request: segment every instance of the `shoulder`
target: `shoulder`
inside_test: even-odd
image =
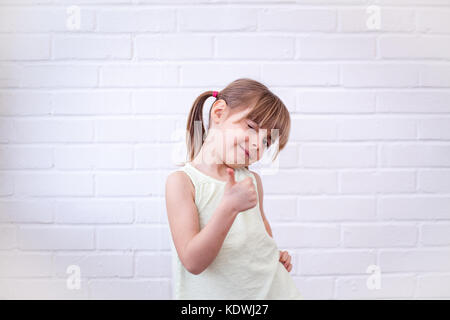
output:
[[[167,176],[166,183],[166,193],[172,191],[178,191],[176,192],[189,190],[192,195],[194,196],[195,192],[195,188],[190,178],[184,171],[180,170],[177,170],[172,172]]]
[[[254,175],[257,181],[261,181],[261,179],[258,173],[254,171],[248,170],[248,171]]]

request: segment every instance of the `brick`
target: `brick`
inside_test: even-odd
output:
[[[0,35],[0,43],[6,43],[9,45],[2,46],[2,50],[0,52],[0,60],[46,60],[50,58],[50,36],[46,35],[19,35],[16,34],[12,35]]]
[[[61,169],[133,169],[133,148],[129,146],[100,145],[102,146],[59,146],[54,148],[54,167]]]
[[[6,252],[4,253],[0,253],[0,273],[3,278],[13,278],[20,277],[25,278],[52,277],[52,263],[53,259],[51,254],[47,253],[20,253]]]
[[[89,285],[90,299],[113,300],[119,299],[122,300],[126,300],[130,299],[135,300],[139,300],[143,299],[148,300],[171,299],[171,284],[169,279],[165,280],[151,279],[152,280],[136,279],[106,279],[102,280],[90,280]]]
[[[14,125],[14,142],[24,142],[28,143],[33,142],[63,142],[67,143],[72,142],[88,142],[93,141],[94,133],[94,124],[93,120],[74,120],[67,118],[63,118],[59,119],[55,118],[41,119],[24,118],[15,120]]]
[[[357,64],[347,64],[342,66],[342,85],[345,87],[413,87],[418,85],[418,80],[419,74],[417,66],[412,64],[388,64],[384,63],[370,64],[359,63]]]
[[[450,100],[450,93],[443,91],[421,92],[405,90],[400,92],[388,91],[377,93],[377,106],[376,108],[377,112],[408,113],[433,113],[450,112],[450,103],[447,102]]]
[[[73,201],[60,201],[55,204],[55,222],[69,224],[94,224],[117,223],[132,223],[134,218],[133,211],[133,206],[131,202],[121,201],[93,200],[77,201],[71,200]]]
[[[88,282],[84,279],[80,280],[80,289],[68,289],[66,276],[64,279],[12,279],[0,280],[0,298],[4,299],[27,300],[87,300],[89,296],[88,287]]]
[[[374,59],[376,53],[375,38],[371,37],[351,36],[353,37],[345,36],[313,36],[306,36],[297,38],[297,53],[296,58],[301,59]]]
[[[271,64],[266,64],[262,65],[262,74],[264,79],[266,79],[266,83],[270,86],[329,86],[338,85],[339,81],[339,68],[337,65],[328,63],[324,64],[308,64],[288,63],[284,64],[275,63]]]
[[[443,196],[413,196],[415,197],[407,196],[394,196],[392,197],[384,197],[379,199],[379,205],[378,210],[380,218],[385,219],[406,220],[449,219],[450,217],[450,198]]]
[[[381,31],[400,32],[411,32],[415,30],[414,10],[407,8],[386,8],[380,7],[380,24],[379,29],[369,29],[368,22],[369,18],[373,16],[373,12],[367,10],[367,6],[363,8],[343,8],[338,11],[338,20],[339,22],[338,31],[343,32],[377,32]]]
[[[265,35],[261,36],[224,36],[220,35],[216,37],[217,47],[217,57],[225,59],[292,59],[294,56],[294,38],[290,37],[270,36]]]
[[[450,170],[442,170],[436,169],[434,170],[418,170],[418,176],[417,174],[418,184],[418,191],[428,193],[450,193]]]
[[[316,277],[312,276],[304,277],[298,277],[292,276],[293,279],[300,291],[302,296],[305,300],[326,299],[332,299],[334,290],[334,277]]]
[[[23,250],[85,250],[94,249],[94,230],[92,227],[56,226],[22,226],[18,229],[18,233],[17,235],[19,248]]]
[[[368,248],[379,247],[414,247],[417,243],[418,235],[418,231],[415,225],[397,225],[379,224],[377,225],[373,224],[369,225],[365,224],[350,224],[346,225],[342,225],[343,243],[345,247],[364,247]]]
[[[374,197],[344,197],[341,196],[337,197],[301,197],[298,201],[298,218],[302,221],[333,221],[366,220],[374,220],[376,215],[376,203]]]
[[[178,10],[179,18],[178,24],[179,31],[204,31],[208,32],[223,31],[256,31],[257,19],[257,10],[252,8],[220,8],[220,16],[217,15],[218,9],[216,8],[201,7],[197,8],[182,8]]]
[[[109,9],[105,9],[99,10],[97,14],[97,31],[102,32],[170,32],[176,30],[176,11],[173,9],[169,9],[125,8],[117,8]]]
[[[8,196],[13,194],[14,192],[14,178],[12,174],[4,173],[0,173],[0,195],[3,196]]]
[[[94,31],[95,23],[95,11],[79,6],[80,22],[79,29],[70,29],[68,26],[68,22],[75,14],[67,11],[68,6],[60,8],[51,8],[27,7],[19,6],[17,7],[10,7],[2,8],[2,18],[0,22],[0,32],[25,33],[50,32],[77,32]]]
[[[414,296],[415,278],[413,275],[386,275],[381,272],[380,284],[380,288],[369,289],[367,282],[369,277],[374,275],[369,273],[364,277],[339,277],[336,281],[336,295],[337,299],[410,299]]]
[[[238,78],[248,77],[259,81],[260,75],[260,67],[252,63],[230,63],[202,63],[201,64],[195,63],[185,64],[180,67],[180,74],[181,84],[184,86],[210,86],[217,86],[224,87]]]
[[[300,147],[300,163],[302,167],[311,168],[355,168],[374,167],[376,162],[376,147],[372,145],[355,145],[333,144],[325,144],[321,145],[317,144],[306,144]]]
[[[371,251],[359,250],[345,251],[341,250],[337,251],[321,250],[323,251],[299,253],[299,256],[300,268],[299,268],[302,275],[336,275],[357,274],[361,275],[365,274],[368,266],[375,264],[375,255]]]
[[[116,59],[131,59],[132,51],[132,42],[130,36],[106,36],[66,35],[56,35],[53,39],[53,56],[55,60],[64,59],[74,59],[78,60],[87,59],[101,59],[105,60]]]
[[[177,35],[165,34],[163,35],[141,35],[136,37],[135,42],[137,58],[141,60],[147,59],[164,60],[193,59],[193,60],[210,59],[213,57],[213,36],[193,35],[186,36],[182,35]]]
[[[166,90],[160,89],[144,89],[132,92],[132,98],[133,112],[137,114],[183,114],[183,115],[188,113],[193,103],[201,91],[200,90],[184,89],[171,89]],[[205,102],[204,108],[206,109],[210,101]],[[204,91],[207,91],[206,87]]]
[[[357,91],[359,92],[349,91],[344,92],[340,91],[332,91],[328,90],[312,91],[302,90],[298,95],[296,112],[307,113],[319,113],[323,114],[342,113],[372,113],[375,109],[375,94],[371,92]]]
[[[340,240],[340,234],[339,227],[334,225],[315,226],[303,225],[283,225],[273,224],[272,227],[273,237],[279,247],[285,247],[293,248],[304,247],[310,247],[314,248],[327,247],[338,247]]]
[[[148,196],[164,194],[164,185],[163,174],[159,172],[141,173],[134,173],[126,172],[124,173],[100,173],[96,174],[95,178],[96,194],[102,196]]]
[[[307,194],[324,193],[335,194],[337,191],[337,177],[334,172],[324,171],[311,171],[306,170],[302,171],[281,171],[273,175],[266,175],[263,179],[265,194]]]
[[[450,38],[441,36],[428,36],[384,36],[379,39],[380,57],[385,58],[419,59],[423,58],[430,59],[446,59],[450,58]]]
[[[420,85],[423,87],[450,87],[450,67],[445,65],[422,65],[420,69]]]
[[[450,166],[450,146],[443,144],[407,144],[389,145],[381,145],[379,162],[382,167],[435,167]]]
[[[290,135],[290,139],[294,141],[332,141],[337,139],[337,132],[338,122],[334,119],[323,117],[311,117],[313,116],[301,118],[293,117],[291,121],[292,123],[292,127],[295,128]]]
[[[167,118],[162,119],[158,117],[148,118],[143,117],[134,119],[122,118],[99,119],[95,121],[96,133],[96,141],[103,142],[148,142],[171,141],[171,136],[175,129],[175,123],[173,119]]]
[[[19,195],[23,195],[40,197],[49,196],[91,196],[94,194],[93,175],[88,173],[46,172],[33,172],[31,173],[23,173],[15,175],[15,193]]]
[[[92,91],[79,91],[71,90],[66,92],[54,92],[52,96],[52,102],[54,106],[52,113],[55,115],[99,115],[103,114],[112,115],[126,115],[131,113],[131,94],[127,92],[98,90]]]
[[[165,198],[161,197],[157,198],[154,198],[140,201],[136,201],[135,210],[136,222],[141,223],[153,223],[168,224],[168,219],[167,215],[166,208]]]
[[[417,283],[416,296],[419,298],[444,298],[450,296],[450,276],[443,274],[444,275],[438,274],[435,275],[431,274],[424,275],[419,275],[417,278]]]
[[[72,265],[77,265],[80,269],[80,274],[83,279],[87,277],[94,278],[127,277],[131,277],[133,274],[133,254],[129,253],[60,253],[56,253],[54,259],[53,273],[58,277],[68,277],[67,268]]]
[[[296,217],[297,207],[297,200],[293,197],[285,197],[281,198],[277,197],[268,197],[264,196],[263,201],[263,207],[264,213],[269,223],[273,222],[282,221],[295,221]],[[264,181],[263,186],[264,188]]]
[[[384,194],[389,193],[411,193],[415,191],[415,171],[402,171],[386,170],[384,171],[348,171],[340,173],[340,190],[342,193],[359,194],[372,194],[380,193]]]
[[[443,246],[450,245],[450,223],[425,223],[421,225],[420,232],[421,232],[420,243],[426,246]]]
[[[28,91],[14,91],[2,90],[0,93],[0,105],[2,106],[0,109],[0,115],[9,116],[32,115],[48,115],[52,114],[52,96],[50,92]],[[1,125],[0,130],[1,132]]]
[[[5,200],[0,202],[0,222],[27,223],[51,223],[53,220],[54,204],[44,200],[42,201],[36,200]]]
[[[450,251],[447,249],[419,249],[414,249],[407,250],[393,249],[387,250],[381,249],[379,256],[379,262],[381,270],[385,272],[448,272],[450,269]]]
[[[21,146],[10,146],[0,147],[0,154],[6,154],[9,156],[0,158],[0,169],[50,169],[53,165],[52,148],[47,147]]]
[[[172,168],[175,161],[174,153],[177,152],[176,146],[172,144],[167,145],[149,145],[139,146],[135,148],[135,166],[140,169],[145,168]]]
[[[450,140],[450,119],[440,118],[429,118],[425,119],[419,119],[417,124],[418,132],[418,138],[421,139],[445,140]]]
[[[178,84],[178,71],[175,66],[149,65],[110,65],[100,67],[100,87],[159,87],[174,86]]]
[[[42,88],[90,88],[98,86],[98,67],[91,65],[81,65],[73,66],[69,65],[41,64],[36,64],[32,65],[8,65],[0,66],[1,73],[5,75],[0,81],[0,87]]]
[[[289,8],[277,9],[267,8],[258,13],[258,25],[259,31],[296,31],[294,32],[310,31],[314,32],[319,31],[327,32],[328,31],[332,31],[336,29],[336,14],[335,10],[325,9],[297,9]]]
[[[136,277],[172,277],[171,260],[171,254],[158,252],[159,253],[140,253],[136,255],[136,262],[135,260],[136,268]]]
[[[98,227],[96,235],[97,244],[96,248],[102,250],[170,250],[170,232],[167,226],[158,226],[108,226]]]
[[[17,244],[17,229],[15,226],[9,225],[0,225],[0,249],[4,250],[16,248]]]
[[[447,8],[440,8],[437,10],[434,8],[422,8],[417,11],[417,30],[421,32],[434,33],[450,33],[450,10]],[[448,1],[443,0],[442,3],[448,5]]]

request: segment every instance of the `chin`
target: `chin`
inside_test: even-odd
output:
[[[227,166],[234,169],[238,169],[243,168],[251,164],[247,164],[243,163],[242,164],[238,163],[239,164],[233,163],[229,163],[231,164],[226,163]]]

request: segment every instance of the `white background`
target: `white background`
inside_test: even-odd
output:
[[[275,175],[263,175],[265,210],[280,249],[288,250],[293,258],[292,276],[306,299],[429,298],[450,298],[450,0],[392,0],[254,1],[0,0],[0,298],[119,299],[171,299],[170,236],[164,204],[164,185],[167,174],[176,168],[173,162],[174,133],[185,129],[187,113],[196,97],[205,90],[220,90],[237,78],[248,77],[262,82],[282,98],[291,113],[292,129],[288,146],[280,154],[280,171]],[[82,273],[80,290],[67,289],[67,266],[78,265]],[[381,268],[381,290],[369,290],[366,285],[369,265]],[[368,5],[378,5],[381,20],[378,29],[368,28]],[[77,4],[81,14],[80,29],[70,28],[74,12],[66,9]]]

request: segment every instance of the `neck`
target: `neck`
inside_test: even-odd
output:
[[[225,177],[227,176],[226,169],[230,167],[225,164],[220,156],[215,147],[216,145],[211,137],[207,136],[203,144],[200,149],[199,153],[195,156],[191,163],[197,167],[200,168],[209,173],[216,176]]]

